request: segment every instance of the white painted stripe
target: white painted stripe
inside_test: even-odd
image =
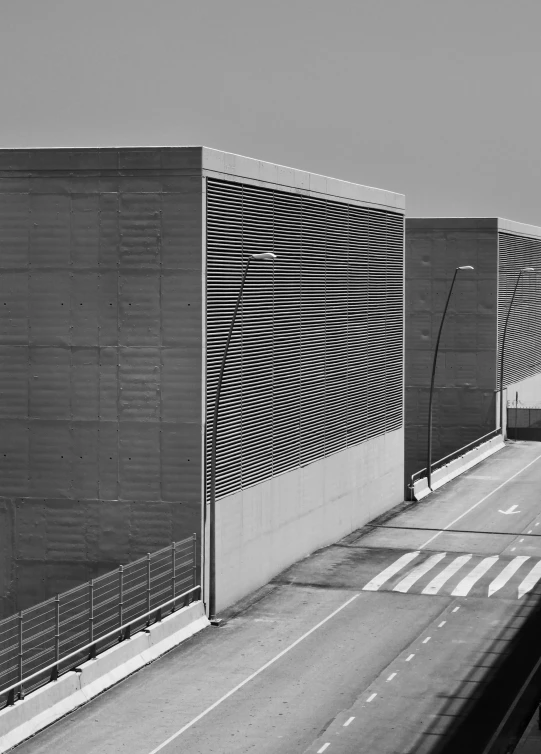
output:
[[[518,588],[518,597],[519,599],[525,594],[529,592],[537,583],[541,577],[541,561],[539,561],[531,570],[521,583]]]
[[[343,727],[346,727],[350,725],[351,723],[355,718],[355,716],[352,716],[344,723]]]
[[[530,556],[518,556],[508,563],[498,576],[491,582],[488,588],[488,595],[489,597],[503,587],[529,557]]]
[[[438,628],[439,628],[443,627],[446,623],[446,621],[442,621],[438,626]]]
[[[430,641],[431,637],[430,636],[426,638],[425,638],[422,643],[425,644],[429,641]]]
[[[451,593],[452,596],[466,596],[475,584],[498,560],[499,556],[498,555],[485,558],[478,563],[466,577],[461,580],[457,586]]]
[[[363,587],[363,590],[377,591],[385,582],[398,572],[419,555],[419,551],[407,553],[399,558],[391,565],[380,573]]]
[[[330,745],[329,741],[328,743],[327,741],[317,752],[317,754],[323,754],[325,751]]]
[[[460,568],[471,559],[472,555],[468,554],[457,557],[450,563],[423,589],[422,594],[436,594],[439,590],[453,575],[457,573]]]
[[[516,549],[516,547],[512,547],[511,550],[511,551],[515,551]]]
[[[371,702],[377,695],[375,692],[368,697],[367,702]]]
[[[539,522],[537,522],[536,521],[535,526],[539,526]]]
[[[360,595],[356,593],[344,603],[287,647],[258,669],[198,715],[151,751],[149,754],[156,754],[164,748],[171,742],[227,699],[269,667],[295,647],[301,642],[345,608]]]
[[[391,681],[397,674],[398,673],[394,672],[387,678],[387,681]]]
[[[458,611],[460,608],[460,606],[456,606],[452,611],[453,613]]]
[[[434,567],[439,562],[446,556],[446,553],[438,553],[428,558],[427,560],[416,567],[403,579],[394,587],[393,591],[398,592],[406,593],[413,585],[417,581]]]
[[[424,548],[438,536],[455,524],[458,521],[465,516],[511,481],[541,458],[541,455],[539,455],[489,493],[463,513],[452,521],[445,527],[428,539],[425,543],[420,546],[420,550]]]
[[[519,543],[524,541],[524,538],[520,538],[522,539],[519,539]]]
[[[416,655],[413,653],[411,654],[407,657],[405,661],[408,662]]]

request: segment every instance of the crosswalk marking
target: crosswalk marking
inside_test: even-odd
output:
[[[454,590],[451,593],[452,596],[466,596],[477,581],[496,563],[499,558],[497,555],[485,558],[477,564],[467,576],[461,580]]]
[[[415,551],[413,552],[407,553],[399,558],[394,563],[384,570],[364,586],[363,590],[377,591],[385,582],[397,573],[410,562],[418,556],[420,551]]]
[[[406,593],[418,582],[447,557],[447,553],[435,553],[414,566],[411,571],[401,578],[393,588],[392,584],[386,588],[396,592]],[[464,554],[453,558],[451,562],[442,566],[441,572],[437,573],[419,593],[426,595],[437,595],[449,580],[474,557],[479,558],[472,554]],[[481,559],[459,582],[453,590],[446,593],[456,597],[466,597],[475,585],[497,562],[501,556],[496,555]],[[482,591],[490,597],[510,583],[510,581],[530,558],[530,556],[515,556],[508,562],[504,561],[499,572]],[[420,555],[420,551],[412,551],[401,556],[393,563],[383,570],[364,586],[362,590],[377,591]],[[541,579],[541,559],[531,569],[518,587],[518,595],[519,599],[532,590]]]
[[[430,557],[424,562],[417,566],[404,578],[394,587],[393,591],[401,592],[403,593],[407,592],[414,583],[429,571],[446,556],[446,553],[439,553]]]
[[[525,561],[529,560],[529,556],[517,556],[512,561],[507,564],[501,572],[490,584],[488,588],[488,595],[489,597],[504,586],[507,582],[522,565]]]
[[[539,561],[531,570],[528,574],[520,584],[518,588],[518,597],[519,599],[528,592],[534,587],[541,577],[541,561]]]
[[[426,587],[422,590],[422,594],[436,594],[443,585],[466,563],[471,559],[472,554],[459,556],[446,566],[439,574],[434,577]]]

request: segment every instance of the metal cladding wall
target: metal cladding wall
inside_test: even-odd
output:
[[[459,272],[450,303],[441,338],[435,382],[433,419],[433,462],[475,440],[495,428],[495,405],[497,330],[497,220],[469,218],[406,218],[406,266],[405,443],[405,476],[407,485],[412,474],[426,467],[428,402],[433,355],[444,306],[455,269],[462,265],[473,265],[476,270]]]
[[[200,149],[104,150],[41,150],[0,152],[0,540],[0,606],[5,614],[27,606],[200,529],[201,424],[201,285],[202,203]]]
[[[229,351],[222,394],[217,457],[217,496],[224,496],[403,426],[403,214],[239,183],[207,179],[207,428],[211,427],[216,381],[244,265],[251,252],[272,251],[279,255],[275,264],[251,262],[238,322]]]
[[[530,237],[509,232],[498,232],[498,361],[501,357],[501,349],[504,325],[514,288],[521,268],[534,267],[536,274],[522,274],[509,319],[505,346],[503,384],[504,388],[541,372],[541,238]],[[500,374],[498,368],[497,387],[500,388]]]

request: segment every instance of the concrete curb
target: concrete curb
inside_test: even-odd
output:
[[[437,489],[474,466],[497,451],[505,447],[505,443],[501,435],[497,435],[486,442],[482,444],[437,470],[432,475],[432,491]],[[414,498],[417,502],[432,492],[428,487],[426,478],[423,478],[414,483],[413,490]]]
[[[7,751],[157,658],[183,641],[209,625],[202,601],[197,601],[179,610],[141,632],[98,655],[97,659],[85,661],[78,668],[63,675],[56,681],[50,682],[14,705],[0,710],[0,754]]]

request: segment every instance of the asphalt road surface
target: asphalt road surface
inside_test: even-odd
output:
[[[541,588],[541,443],[513,443],[421,502],[294,565],[228,616],[223,626],[207,628],[173,651],[19,747],[16,754],[104,754],[126,752],[133,754],[208,754],[212,752],[272,754],[314,753],[343,754],[440,754],[480,752],[505,711],[507,702],[533,661]]]

